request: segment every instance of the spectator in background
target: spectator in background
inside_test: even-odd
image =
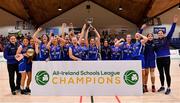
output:
[[[28,39],[29,38],[31,38],[31,33],[29,31],[27,34]]]
[[[3,48],[4,50],[3,45],[3,38],[1,34],[0,36],[0,52],[3,52]]]
[[[24,35],[22,34],[18,34],[17,37],[18,44],[19,42],[21,45],[22,41],[23,37],[24,39]]]
[[[3,43],[0,42],[0,52],[3,52],[4,48],[3,47]]]

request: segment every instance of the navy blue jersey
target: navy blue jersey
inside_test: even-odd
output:
[[[170,41],[171,40],[167,39],[167,37],[163,37],[165,38],[154,40],[154,41],[156,48],[155,46],[155,51],[157,55],[157,57],[163,57],[170,56],[170,50],[169,49]]]
[[[26,46],[22,45],[20,45],[22,49],[21,52],[21,54],[26,54],[27,50],[30,49],[35,49],[30,45]],[[25,57],[23,57],[27,59],[29,58]],[[31,62],[31,61],[30,60],[30,62]]]
[[[25,54],[28,49],[28,46],[20,45],[21,49],[22,47],[21,54]]]
[[[18,68],[20,73],[26,71],[27,72],[31,71],[32,67],[32,61],[28,59],[30,58],[27,58],[25,55],[24,58],[19,61],[19,65]],[[29,48],[33,48],[32,47],[31,45],[25,46],[23,44],[21,45],[20,45],[22,49],[21,52],[21,54],[25,54]]]
[[[88,50],[87,46],[81,46],[82,53],[81,56],[82,61],[83,60],[87,60],[88,58]]]
[[[132,60],[133,46],[132,42],[131,44],[129,44],[126,42],[124,42],[121,47],[122,47],[123,54],[122,52],[123,56],[122,57],[123,59],[124,60]]]
[[[50,48],[50,60],[54,61],[58,60],[62,60],[61,52],[61,48],[60,45],[55,46],[51,45]]]
[[[98,50],[97,46],[93,46],[89,45],[88,54],[88,60],[98,60]]]
[[[5,48],[4,51],[3,55],[4,53],[4,57],[7,61],[7,64],[17,64],[18,62],[15,58],[16,52],[18,48],[18,44],[17,43],[13,44],[12,43],[8,43]]]
[[[144,47],[140,41],[138,41],[133,44],[133,49],[132,56],[133,58],[136,57],[143,55],[144,49]]]
[[[144,51],[144,47],[140,41],[136,41],[138,42],[134,43],[133,47],[133,51],[132,56],[133,60],[141,60],[142,67],[144,70],[145,66],[144,53],[143,55]]]
[[[144,56],[145,64],[145,68],[155,68],[155,45],[153,41],[147,41],[145,45]]]
[[[167,36],[161,39],[159,38],[156,40],[155,40],[154,44],[155,42],[156,51],[155,49],[157,56],[158,57],[165,57],[170,56],[170,51],[169,47],[170,39],[171,39],[174,32],[175,31],[176,23],[173,23],[171,28]]]
[[[144,56],[146,58],[150,60],[155,60],[155,45],[153,41],[147,41],[145,45]]]
[[[121,60],[122,58],[122,51],[120,47],[111,46],[111,59],[114,60]]]
[[[64,45],[62,49],[64,50],[62,52],[63,60],[70,60],[69,55],[69,49],[70,45]]]
[[[76,57],[81,59],[82,51],[81,46],[78,45],[76,48],[73,44],[72,46],[69,47],[72,49],[72,54]]]
[[[42,61],[46,60],[49,56],[49,51],[44,43],[40,43],[39,49],[38,60],[42,60]]]
[[[106,46],[102,46],[101,50],[101,54],[102,60],[111,60],[111,47],[110,46],[104,47]]]

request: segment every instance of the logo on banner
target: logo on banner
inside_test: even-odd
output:
[[[126,71],[124,75],[124,79],[126,83],[126,84],[130,85],[134,85],[138,82],[139,78],[138,74],[133,70],[130,70]]]
[[[45,85],[49,82],[49,78],[50,78],[48,73],[45,71],[41,71],[37,72],[37,74],[35,76],[36,83],[39,85]]]

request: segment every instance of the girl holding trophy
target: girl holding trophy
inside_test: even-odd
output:
[[[16,57],[15,55],[16,58],[19,62],[19,73],[21,73],[21,82],[20,84],[21,94],[27,94],[31,92],[31,89],[30,91],[29,87],[31,80],[32,63],[32,60],[34,55],[34,51],[33,47],[29,44],[29,40],[28,38],[24,38],[23,41],[22,45],[19,46],[16,53]],[[25,86],[25,81],[27,77],[26,89]]]

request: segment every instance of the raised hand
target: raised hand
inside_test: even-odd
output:
[[[62,26],[65,27],[66,27],[66,23],[62,23]]]
[[[83,27],[84,30],[86,28],[86,24],[84,24]]]
[[[54,36],[51,36],[50,39],[51,42],[54,38]]]
[[[141,29],[143,29],[147,27],[146,23],[145,25],[144,23],[141,27]]]
[[[124,42],[125,40],[126,39],[122,38],[121,37],[120,42]]]
[[[53,32],[51,30],[50,33],[50,38],[54,36]]]
[[[41,31],[42,29],[40,26],[37,30],[37,31]]]

